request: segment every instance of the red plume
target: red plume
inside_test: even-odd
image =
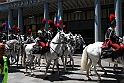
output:
[[[52,23],[52,20],[48,20],[48,24]]]
[[[110,14],[110,21],[112,21],[115,17],[115,15],[114,14]]]
[[[20,28],[18,27],[16,27],[16,30],[20,30]]]
[[[43,17],[42,22],[46,22],[46,19],[44,18]]]
[[[7,24],[5,23],[6,22],[2,23],[2,27],[3,27]]]
[[[16,29],[18,27],[15,25],[13,25],[12,28]]]
[[[54,25],[57,27],[58,27],[61,25],[59,24]]]
[[[62,28],[66,28],[66,26],[64,24]]]
[[[32,32],[32,31],[29,27],[28,32]]]

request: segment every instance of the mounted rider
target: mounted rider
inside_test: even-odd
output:
[[[48,25],[49,29],[47,33],[48,43],[49,41],[50,43],[53,38],[53,29],[54,25],[52,21],[53,20],[48,20],[49,27]]]
[[[35,47],[36,45],[36,47],[39,46],[41,51],[40,50],[42,56],[47,50],[48,44],[47,35],[47,31],[45,29],[46,19],[44,17],[42,20],[42,24],[40,26],[40,30],[38,30],[37,35],[38,36],[37,39],[37,44],[33,46]]]
[[[68,33],[66,25],[63,25],[62,28],[63,28],[63,32],[67,34]]]
[[[108,44],[108,46],[109,46],[115,49],[114,51],[114,55],[112,57],[112,61],[116,61],[114,62],[118,61],[116,59],[120,54],[121,56],[121,49],[120,42],[118,42],[119,40],[119,38],[116,34],[115,30],[116,26],[116,22],[114,14],[110,14],[110,19],[109,26],[110,26],[107,30],[105,35],[105,39]]]
[[[32,31],[31,28],[28,28],[28,36],[27,34],[26,44],[34,43],[35,41],[32,35]]]
[[[2,42],[6,42],[7,38],[7,36],[5,32],[4,31],[5,24],[3,23],[2,22],[2,27],[0,27],[1,40]]]
[[[9,38],[9,40],[17,39],[16,34],[15,36],[15,31],[17,27],[15,24],[10,31]]]

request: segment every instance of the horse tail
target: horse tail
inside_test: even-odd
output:
[[[86,70],[87,66],[86,68],[88,60],[87,51],[88,46],[86,46],[83,51],[82,55],[81,64],[81,70],[82,72]]]

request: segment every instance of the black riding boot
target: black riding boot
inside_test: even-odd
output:
[[[114,50],[114,54],[112,58],[112,61],[117,62],[117,57],[120,56],[120,50],[116,50],[115,52]]]

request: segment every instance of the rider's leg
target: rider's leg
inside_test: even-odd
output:
[[[112,61],[118,61],[116,59],[120,54],[121,50],[119,49],[121,49],[119,45],[115,43],[113,45],[112,43],[112,48],[113,46],[116,50],[115,49],[114,54],[112,58]]]

